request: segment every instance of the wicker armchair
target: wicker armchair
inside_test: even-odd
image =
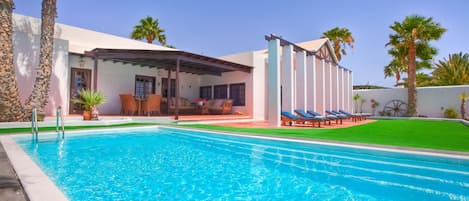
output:
[[[154,113],[160,114],[160,109],[161,95],[151,94],[149,95],[148,95],[146,100],[142,102],[142,108],[144,115],[145,113],[149,116]]]
[[[206,104],[208,108],[210,114],[231,114],[232,112],[232,108],[233,100],[231,99],[215,99],[211,100],[208,100]]]
[[[132,94],[120,94],[121,106],[121,115],[134,115],[137,113],[138,109],[137,103],[136,102]]]

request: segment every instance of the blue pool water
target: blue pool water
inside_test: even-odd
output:
[[[42,135],[39,143],[33,143],[30,138],[15,138],[20,145],[42,169],[71,200],[265,200],[463,200],[469,200],[469,160],[442,158],[312,144],[251,138],[181,130],[169,128],[146,128],[144,129],[127,129],[72,135],[67,133],[65,140],[46,139]]]

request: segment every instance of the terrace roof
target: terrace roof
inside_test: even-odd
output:
[[[109,60],[154,68],[176,70],[178,60],[179,62],[179,71],[189,73],[202,75],[205,74],[221,76],[222,72],[239,71],[250,73],[253,67],[224,60],[188,52],[177,50],[145,50],[123,49],[107,49],[97,48],[90,51],[86,51],[84,55],[98,59]]]

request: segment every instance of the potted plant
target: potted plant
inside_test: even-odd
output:
[[[366,99],[360,98],[360,113],[363,113],[363,105],[366,101]]]
[[[459,97],[461,101],[460,110],[462,120],[463,119],[465,119],[465,103],[468,99],[469,101],[469,95],[465,92],[464,92],[460,94]]]
[[[102,104],[106,101],[106,99],[103,93],[98,91],[94,91],[85,89],[78,92],[78,98],[71,100],[75,103],[81,104],[84,110],[83,113],[83,120],[99,120],[99,113],[96,107]]]
[[[371,102],[372,114],[374,117],[376,109],[379,105],[379,101],[378,103],[375,99],[371,99],[370,102]]]
[[[354,112],[358,112],[355,110],[358,110],[358,100],[362,97],[358,94],[356,94],[353,96],[354,104],[355,102],[355,106],[354,110],[355,108]]]

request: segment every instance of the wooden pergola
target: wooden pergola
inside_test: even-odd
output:
[[[249,73],[251,72],[252,66],[244,65],[224,60],[188,52],[177,50],[145,50],[123,49],[107,49],[97,48],[90,51],[86,51],[84,55],[94,59],[93,85],[95,90],[97,90],[97,82],[98,60],[110,60],[116,62],[120,62],[133,65],[168,70],[168,86],[170,86],[171,75],[171,71],[175,71],[176,82],[175,119],[178,120],[179,116],[179,99],[180,95],[179,88],[180,84],[179,73],[183,72],[200,75],[208,74],[209,75],[221,76],[223,72],[239,71]]]

